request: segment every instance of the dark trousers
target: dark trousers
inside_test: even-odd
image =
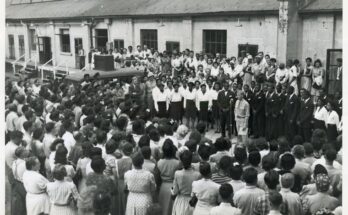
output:
[[[255,132],[253,128],[253,121],[254,115],[251,109],[250,110],[250,115],[248,121],[248,131],[249,135],[254,135],[254,131]]]
[[[307,126],[303,127],[304,126],[299,126],[299,133],[298,131],[299,135],[301,135],[302,136],[304,141],[306,142],[310,142],[311,141],[312,131],[311,133],[311,128]]]
[[[230,112],[231,111],[220,111],[220,117],[221,129],[221,133],[224,138],[226,135],[226,126],[228,131],[229,136],[231,135],[230,122],[230,117],[231,119]]]
[[[286,131],[287,137],[290,142],[292,142],[293,138],[296,134],[297,128],[296,122],[295,121],[291,123],[290,122],[288,119],[286,122]]]
[[[264,137],[265,135],[265,115],[262,113],[258,113],[253,115],[252,127],[253,129],[253,135],[256,137]]]
[[[266,118],[266,139],[269,140],[273,140],[277,138],[278,133],[277,124],[278,126],[277,117],[269,116],[267,117]]]

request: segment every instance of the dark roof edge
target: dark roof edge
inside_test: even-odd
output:
[[[5,18],[6,21],[27,20],[65,20],[70,19],[74,20],[81,19],[102,18],[148,18],[169,17],[186,17],[190,16],[193,17],[197,17],[205,15],[213,16],[232,15],[240,15],[244,16],[253,15],[278,15],[278,10],[263,10],[261,11],[244,11],[222,12],[216,12],[198,13],[194,13],[172,14],[155,14],[133,15],[115,15],[93,16],[85,16],[63,17],[53,17],[31,18]]]
[[[320,14],[325,14],[329,13],[342,14],[343,10],[341,9],[327,9],[313,10],[309,10],[303,9],[305,10],[299,10],[299,12],[297,13],[302,14],[315,14],[313,13]]]

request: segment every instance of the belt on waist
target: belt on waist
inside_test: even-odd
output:
[[[67,203],[63,204],[57,203],[53,203],[54,206],[63,207],[69,206],[69,204]]]
[[[36,195],[45,194],[47,192],[45,191],[37,193],[35,193],[27,192],[30,194]]]

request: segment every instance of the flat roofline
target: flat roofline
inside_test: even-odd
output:
[[[299,12],[297,13],[302,14],[325,14],[329,13],[342,14],[343,10],[341,9],[326,9],[314,10],[310,10],[304,9],[306,10],[299,10]]]
[[[75,20],[88,19],[95,18],[99,19],[104,18],[149,18],[170,17],[186,17],[191,16],[189,17],[211,16],[215,16],[236,15],[242,16],[257,15],[278,15],[280,11],[276,10],[264,10],[260,11],[247,11],[215,12],[199,13],[195,13],[161,14],[150,14],[128,15],[113,15],[91,16],[85,16],[63,17],[51,17],[29,18],[5,18],[6,21],[27,20],[67,20],[67,19],[71,20]]]

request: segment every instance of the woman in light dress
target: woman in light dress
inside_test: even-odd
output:
[[[149,214],[148,210],[152,205],[153,200],[152,199],[152,194],[156,189],[156,185],[154,175],[148,171],[143,169],[142,166],[144,162],[144,158],[140,152],[138,152],[132,156],[133,169],[126,172],[124,176],[124,180],[126,188],[129,192],[127,199],[126,211],[125,215],[145,215]]]
[[[301,88],[305,89],[310,92],[311,91],[312,81],[312,72],[313,68],[312,63],[312,59],[308,57],[307,59],[306,57],[306,64],[302,73],[301,82]]]
[[[175,171],[178,170],[180,162],[175,157],[177,149],[174,145],[171,139],[166,139],[163,144],[162,148],[163,154],[163,159],[158,160],[157,168],[158,168],[161,180],[161,184],[159,193],[158,197],[159,203],[162,208],[162,214],[165,215],[171,215],[172,211],[173,201],[171,197],[171,190],[173,183]]]
[[[53,174],[54,182],[47,183],[47,191],[51,204],[50,215],[77,215],[77,209],[75,203],[79,197],[79,194],[75,185],[73,182],[65,181],[64,179],[67,174],[67,172],[64,166],[65,165],[57,164],[53,170]]]
[[[68,163],[67,158],[68,150],[64,147],[66,146],[62,145],[57,148],[55,156],[55,162],[53,166],[51,166],[51,168],[52,172],[55,166],[55,165],[59,164],[64,165],[65,168],[67,172],[65,179],[71,182],[75,175],[75,170],[73,166]]]
[[[192,168],[192,154],[189,150],[185,150],[180,156],[180,160],[184,168],[185,169],[176,171],[174,177],[172,193],[173,196],[176,196],[173,206],[172,215],[192,215],[194,208],[189,205],[189,202],[191,198],[192,187],[192,183],[200,178],[200,174]]]
[[[93,147],[93,145],[91,143],[87,142],[82,144],[82,157],[80,158],[79,159],[77,163],[76,170],[77,174],[80,175],[80,179],[78,182],[78,188],[79,194],[86,186],[87,175],[86,171],[87,163],[88,165],[91,161],[91,150]]]
[[[216,183],[211,180],[211,171],[210,164],[206,162],[202,162],[199,167],[201,175],[203,178],[199,180],[192,183],[192,196],[196,196],[198,200],[195,207],[193,214],[194,215],[209,215],[212,208],[218,205],[218,201],[219,189],[220,185]]]
[[[27,215],[49,214],[50,208],[49,198],[46,192],[47,183],[50,182],[46,178],[39,173],[40,165],[39,159],[35,157],[31,157],[26,160],[26,166],[27,170],[23,173],[23,184],[25,189],[27,193],[26,197],[26,201]]]

